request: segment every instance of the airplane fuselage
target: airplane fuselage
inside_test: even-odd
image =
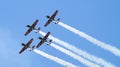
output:
[[[27,48],[30,47],[25,45],[27,44],[22,43],[22,47],[23,45],[24,47]]]
[[[61,18],[59,18],[55,20],[56,19],[49,16],[45,16],[50,20],[55,21],[55,24],[59,23],[60,19]]]
[[[36,28],[31,27],[33,26],[27,25],[27,27],[33,30],[36,30]]]
[[[47,42],[47,40],[43,40],[43,38],[41,37],[39,37],[40,40],[46,42]]]
[[[51,40],[48,42],[47,40],[43,40],[43,38],[41,37],[39,37],[40,40],[44,42],[48,45],[51,44],[52,40]]]

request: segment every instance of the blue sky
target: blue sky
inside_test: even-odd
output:
[[[79,30],[84,32],[93,37],[99,40],[112,45],[120,49],[120,35],[119,37],[120,31],[119,32],[120,26],[120,1],[118,0],[91,0],[76,0],[72,1],[68,0],[64,1],[64,0],[57,1],[41,0],[36,0],[32,1],[28,0],[19,0],[21,1],[13,0],[9,0],[11,1],[5,0],[1,0],[0,3],[0,46],[1,44],[0,51],[0,67],[23,67],[21,66],[28,67],[55,67],[63,67],[55,62],[45,58],[33,52],[29,52],[27,49],[23,54],[19,55],[18,53],[21,48],[21,44],[22,42],[26,43],[30,38],[34,38],[34,42],[31,44],[35,45],[40,41],[36,38],[41,35],[36,34],[33,32],[25,38],[24,34],[27,29],[25,26],[28,24],[32,24],[36,19],[39,19],[39,24],[36,26],[39,27],[39,25],[42,29],[42,31],[46,32],[50,31],[52,35],[77,47],[91,54],[102,58],[118,67],[120,66],[120,57],[116,56],[109,52],[99,47],[79,36],[63,28],[58,25],[53,24],[53,23],[46,28],[43,27],[43,26],[47,20],[45,17],[47,15],[51,15],[58,8],[59,12],[57,16],[61,18],[61,22],[65,23]],[[74,64],[78,65],[81,67],[86,67],[86,66],[76,60],[75,60],[61,52],[51,47],[44,44],[38,49],[52,55],[53,55],[70,62]]]

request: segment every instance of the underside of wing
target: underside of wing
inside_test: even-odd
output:
[[[50,34],[50,32],[48,32],[43,38],[44,41],[46,41],[46,40]]]
[[[47,26],[53,21],[49,19],[44,26],[46,27]]]
[[[20,54],[26,50],[28,48],[23,47],[19,53]]]
[[[37,48],[38,48],[45,42],[41,40],[36,47]]]
[[[38,20],[39,19],[35,20],[33,24],[32,23],[32,28],[35,28],[36,24],[37,26]]]
[[[29,28],[25,34],[26,37],[27,35],[33,30]]]
[[[56,10],[51,17],[53,19],[54,19],[58,12],[58,10]]]

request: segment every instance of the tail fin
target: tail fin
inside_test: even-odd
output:
[[[58,18],[57,21],[60,21],[60,18]]]
[[[32,46],[32,49],[36,48],[35,47],[35,46],[36,45]]]
[[[52,41],[53,40],[49,40],[50,44]]]
[[[30,50],[31,51],[35,49],[35,45],[31,47]]]
[[[40,31],[40,27],[39,27],[35,33],[38,33]]]
[[[60,18],[57,19],[55,24],[58,24],[60,22]]]
[[[39,26],[38,31],[40,31],[40,27]]]
[[[52,39],[51,41],[50,39],[47,45],[50,45],[52,43]]]

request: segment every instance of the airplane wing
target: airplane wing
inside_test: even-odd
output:
[[[38,19],[36,19],[32,25],[31,27],[33,28],[37,25],[38,21]]]
[[[50,32],[49,32],[43,37],[42,41],[43,39],[45,41],[48,37],[50,34]]]
[[[33,38],[30,40],[29,40],[27,44],[25,45],[27,46],[31,46],[29,45],[33,42]]]
[[[32,30],[30,27],[25,34],[26,37]]]
[[[44,26],[45,26],[45,27],[49,25],[52,21],[53,20],[49,19]]]
[[[45,41],[41,40],[36,47],[37,48],[39,48],[44,42]]]
[[[32,37],[31,41],[30,39],[27,44],[20,50],[19,54],[20,54],[26,50],[28,47],[29,49],[31,42],[32,44],[33,39]]]
[[[26,50],[28,48],[24,47],[23,47],[19,53],[20,54]]]
[[[58,10],[56,10],[51,17],[53,19],[54,19],[58,12]]]
[[[50,32],[48,32],[41,40],[37,46],[35,47],[38,48],[46,41],[46,40],[50,34]]]

